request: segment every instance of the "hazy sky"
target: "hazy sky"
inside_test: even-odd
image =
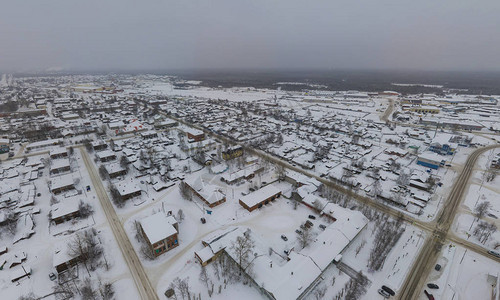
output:
[[[465,1],[457,0],[357,0],[335,1],[303,0],[199,1],[181,0],[173,1],[159,0],[143,1],[114,0],[56,1],[25,0],[21,1],[2,1],[0,8],[0,71],[22,71],[60,67],[71,70],[222,68],[261,68],[384,69],[477,70],[500,70],[500,0]]]

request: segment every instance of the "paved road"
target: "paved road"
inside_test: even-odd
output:
[[[86,167],[89,173],[97,195],[114,235],[131,273],[140,296],[144,300],[155,300],[159,298],[148,277],[120,221],[108,196],[96,169],[84,147],[79,146]]]
[[[423,247],[413,265],[411,270],[398,294],[400,299],[416,299],[421,295],[423,285],[439,256],[441,248],[447,239],[479,253],[487,255],[486,250],[482,247],[459,238],[452,234],[448,234],[453,222],[465,190],[473,170],[475,164],[480,155],[489,150],[500,147],[500,145],[492,145],[475,151],[469,156],[463,169],[460,175],[456,181],[446,202],[439,215],[435,229],[432,235],[426,239]],[[494,259],[491,255],[490,258]]]

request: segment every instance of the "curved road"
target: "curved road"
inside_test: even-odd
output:
[[[112,205],[100,178],[97,171],[90,158],[83,146],[78,146],[81,150],[82,156],[86,167],[90,175],[95,190],[110,226],[131,273],[140,296],[144,300],[157,300],[159,298],[148,277],[120,221]]]
[[[487,147],[476,150],[469,156],[463,169],[460,175],[453,186],[445,205],[444,205],[438,218],[437,223],[432,235],[426,239],[425,243],[402,286],[399,293],[399,299],[417,299],[422,292],[422,288],[428,275],[439,256],[441,248],[447,239],[482,254],[487,254],[484,248],[459,238],[452,234],[448,234],[454,219],[475,164],[480,155],[489,150],[500,147],[500,145],[492,145]],[[500,260],[490,256],[489,257],[496,260]]]

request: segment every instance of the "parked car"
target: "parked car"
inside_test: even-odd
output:
[[[310,221],[308,219],[305,223],[305,226],[309,228],[313,226],[313,223]]]
[[[326,228],[326,226],[322,224],[320,224],[319,227],[320,229],[325,230]]]
[[[431,294],[429,294],[425,289],[424,292],[425,294],[429,300],[435,300],[434,296]]]
[[[14,155],[14,153],[13,152],[9,152],[8,157],[13,157]]]
[[[298,234],[302,234],[302,231],[298,229],[294,231]],[[303,225],[302,224],[302,226],[303,226]]]
[[[57,279],[57,275],[56,277],[55,272],[54,274],[53,272],[49,274],[49,278],[52,282],[53,281]]]
[[[287,237],[285,235],[281,235],[281,237],[284,241],[288,241]]]
[[[384,290],[383,289],[379,289],[378,292],[378,293],[384,297],[385,298],[389,298],[391,295]]]
[[[205,224],[206,223],[206,219],[202,217],[200,220],[202,224]]]
[[[384,285],[381,287],[384,291],[385,291],[392,296],[396,295],[395,294],[395,292],[390,288]]]
[[[439,286],[437,285],[432,283],[428,283],[427,286],[431,289],[439,289]]]
[[[436,264],[435,266],[435,270],[438,271],[440,271],[441,267],[441,265],[440,264]]]
[[[313,215],[309,215],[308,218],[311,219],[315,219],[317,218]]]

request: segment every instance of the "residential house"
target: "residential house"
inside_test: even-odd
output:
[[[178,224],[175,218],[162,212],[158,212],[141,220],[140,222],[141,233],[147,242],[151,252],[154,256],[158,256],[178,246],[179,245],[178,236]]]

